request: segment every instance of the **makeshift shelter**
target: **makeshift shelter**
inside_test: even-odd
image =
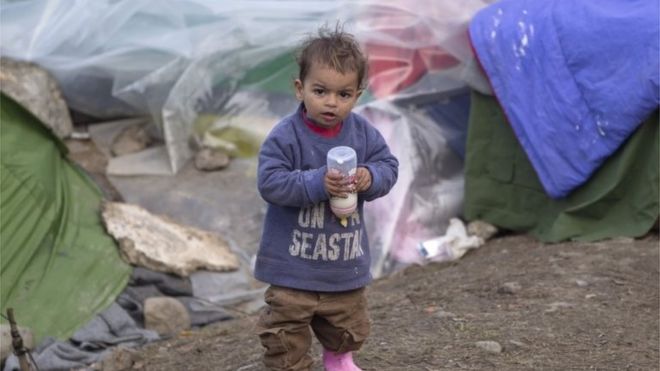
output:
[[[578,2],[550,1],[503,0],[480,10],[470,22],[470,38],[476,54],[493,88],[496,99],[473,94],[468,142],[465,216],[469,219],[482,219],[504,228],[531,233],[543,241],[558,241],[567,239],[594,240],[618,236],[638,237],[646,233],[658,219],[658,106],[660,102],[660,5],[656,2],[582,1]]]
[[[624,2],[613,0],[568,2],[559,0],[541,1],[517,0],[502,0],[479,11],[470,22],[470,38],[476,54],[516,135],[548,195],[556,199],[564,197],[587,180],[627,139],[660,104],[660,2],[643,0]]]
[[[116,243],[105,231],[99,213],[102,197],[100,190],[86,174],[66,158],[66,146],[36,118],[16,102],[2,94],[0,98],[0,249],[0,307],[3,313],[11,306],[14,310],[17,322],[32,329],[37,342],[45,336],[68,338],[79,326],[110,305],[125,286],[131,273],[131,267],[120,259]]]
[[[104,119],[145,115],[154,127],[159,144],[137,153],[110,158],[109,179],[127,201],[181,222],[224,235],[243,256],[243,272],[249,273],[249,261],[257,246],[263,206],[254,186],[254,159],[247,156],[272,125],[297,105],[290,84],[297,70],[291,55],[296,43],[319,26],[341,19],[370,53],[370,84],[356,108],[381,131],[401,163],[398,183],[389,195],[366,206],[375,276],[385,275],[402,265],[424,261],[418,250],[420,243],[443,234],[451,218],[463,214],[469,219],[483,219],[504,228],[531,233],[545,241],[568,239],[596,239],[619,235],[639,236],[657,219],[658,167],[657,123],[640,124],[658,106],[652,95],[633,102],[640,108],[613,142],[578,143],[578,152],[588,157],[587,165],[572,160],[580,179],[555,189],[537,179],[538,163],[546,160],[545,152],[526,160],[536,144],[519,135],[538,122],[525,116],[530,108],[519,101],[535,88],[551,90],[553,74],[536,71],[543,54],[531,44],[556,41],[551,31],[530,26],[550,22],[547,12],[569,2],[491,1],[416,0],[410,1],[232,1],[190,0],[167,3],[118,1],[75,2],[54,0],[0,3],[4,14],[0,53],[40,64],[56,76],[72,109]],[[40,302],[53,297],[50,289],[81,296],[89,277],[112,276],[85,306],[90,309],[74,318],[80,323],[108,304],[126,281],[129,268],[118,259],[107,236],[94,243],[58,244],[78,237],[97,238],[96,232],[72,233],[68,230],[92,222],[97,228],[99,195],[91,184],[77,184],[86,178],[62,157],[63,147],[36,128],[43,143],[14,139],[17,152],[33,154],[50,147],[43,164],[53,176],[41,179],[43,193],[60,197],[52,213],[68,217],[68,222],[51,218],[42,235],[31,234],[46,246],[29,265],[52,275],[74,256],[70,246],[90,245],[106,254],[101,258],[84,257],[64,279],[43,281],[46,289],[34,292],[30,308],[22,307],[22,275],[3,285],[3,305],[15,305],[19,321],[32,324]],[[187,162],[197,147],[232,147],[236,150],[236,166],[225,170],[231,181],[219,182],[214,173],[201,176]],[[21,265],[5,263],[5,245],[15,236],[4,231],[27,229],[23,215],[36,209],[14,206],[12,192],[2,192],[3,278]],[[486,75],[482,74],[470,46],[467,27],[475,12],[483,8],[470,33],[478,57],[489,51],[511,53],[481,59]],[[90,126],[91,138],[100,146],[111,142],[100,133],[113,131],[116,122]],[[218,293],[216,282],[203,288],[206,299],[232,299],[244,293]],[[613,129],[614,120],[606,132],[595,117],[589,117],[589,140]],[[71,322],[65,330],[40,325],[39,333],[66,337],[75,325]],[[645,18],[635,34],[646,38],[659,28]],[[572,102],[553,101],[554,113],[571,112]],[[240,194],[218,195],[225,184],[239,185]],[[566,161],[551,164],[559,178],[566,176]],[[76,311],[50,306],[47,318]],[[543,127],[553,129],[555,121],[573,131],[575,121],[562,122],[561,117]],[[581,184],[581,188],[564,200],[552,201],[558,196]],[[560,140],[541,144],[560,144],[574,133],[557,133]],[[3,107],[3,153],[14,153],[5,145],[5,112]],[[517,68],[535,73],[516,80]],[[489,94],[491,82],[498,101],[470,90]],[[584,2],[584,9],[595,10],[597,2]],[[499,14],[499,5],[519,8]],[[14,103],[4,104],[13,113],[21,111]],[[498,27],[493,39],[486,23]],[[612,84],[623,91],[637,87]],[[534,96],[536,102],[547,103],[543,96]],[[600,58],[596,52],[579,58]],[[658,59],[648,58],[650,70]],[[14,184],[17,195],[25,189]],[[32,317],[20,318],[33,309]],[[238,143],[236,136],[250,139]],[[48,246],[58,247],[48,255]]]
[[[659,205],[660,166],[659,161],[659,115],[657,111],[638,128],[635,132],[594,174],[587,182],[566,197],[556,200],[546,194],[537,175],[495,99],[478,93],[473,93],[468,136],[465,169],[465,217],[470,220],[480,219],[509,230],[530,233],[543,242],[556,242],[569,239],[591,241],[621,236],[639,237],[647,233],[658,219]]]
[[[478,83],[481,77],[473,63],[466,39],[467,23],[473,13],[487,4],[485,0],[443,1],[420,0],[408,1],[300,1],[281,0],[235,1],[187,0],[172,2],[144,1],[140,2],[104,1],[71,3],[65,0],[31,1],[3,5],[3,29],[0,46],[1,54],[40,64],[56,77],[71,109],[104,119],[139,115],[150,116],[165,146],[157,161],[166,175],[178,172],[192,156],[191,138],[202,143],[206,132],[237,124],[248,128],[256,123],[268,122],[269,126],[288,113],[296,103],[291,88],[297,69],[293,56],[294,49],[304,37],[322,25],[333,26],[339,21],[365,45],[371,56],[371,85],[360,102],[431,94],[465,86],[464,80]],[[210,115],[215,117],[214,124],[199,134],[199,120]],[[156,156],[133,156],[133,163]]]

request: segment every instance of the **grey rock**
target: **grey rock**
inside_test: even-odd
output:
[[[579,279],[576,279],[575,282],[577,286],[581,287],[585,287],[589,285],[589,283],[587,281]]]
[[[33,63],[12,60],[3,56],[0,60],[0,90],[20,104],[47,126],[58,138],[66,138],[73,132],[73,125],[67,104],[55,79],[44,69]]]
[[[189,313],[183,304],[176,299],[171,297],[152,297],[146,299],[144,303],[144,318],[145,328],[151,330],[155,331],[162,336],[172,336],[179,332],[190,328],[191,324]]]
[[[558,301],[559,302],[555,302],[548,304],[547,304],[549,308],[544,311],[547,313],[551,313],[559,311],[560,309],[571,308],[575,305],[571,303]]]
[[[195,167],[199,170],[205,171],[209,171],[220,170],[226,168],[230,163],[230,158],[228,154],[224,151],[220,149],[214,149],[206,147],[196,153],[194,161],[195,161]]]
[[[456,316],[454,313],[442,310],[440,310],[433,314],[437,317],[440,318],[455,318]]]
[[[506,282],[500,286],[497,291],[498,293],[503,294],[508,294],[512,295],[517,293],[522,289],[521,285],[517,282]]]
[[[522,342],[514,340],[509,340],[509,343],[516,348],[525,349],[529,348],[530,347],[526,344]]]
[[[136,350],[120,346],[115,348],[107,355],[103,359],[99,368],[103,371],[119,371],[139,369],[138,365],[143,363],[142,355]]]
[[[111,151],[114,156],[119,156],[142,151],[150,145],[152,141],[144,124],[140,125],[132,125],[125,128],[121,131],[113,141],[111,147]]]
[[[172,221],[165,217],[152,214],[140,206],[114,202],[106,202],[103,206],[102,216],[107,232],[118,241],[122,258],[133,265],[145,267],[158,272],[174,273],[183,277],[187,277],[194,271],[201,269],[213,271],[227,271],[239,269],[239,258],[231,251],[227,242],[218,235],[193,227],[181,225]]]
[[[482,349],[490,353],[500,353],[503,351],[503,347],[498,342],[494,341],[478,341],[474,344],[479,348]]]

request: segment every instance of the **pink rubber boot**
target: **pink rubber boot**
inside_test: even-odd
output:
[[[352,352],[341,353],[337,353],[324,349],[323,352],[323,361],[324,367],[326,371],[363,371],[353,363]]]

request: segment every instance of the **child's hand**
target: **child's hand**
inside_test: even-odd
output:
[[[327,193],[332,196],[335,197],[347,198],[349,193],[355,192],[355,185],[341,175],[337,169],[331,169],[326,172],[324,182]]]
[[[363,192],[369,189],[371,185],[372,179],[371,175],[368,169],[364,167],[358,167],[356,171],[355,184],[355,188],[357,192]]]

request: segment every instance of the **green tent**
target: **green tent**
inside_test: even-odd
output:
[[[95,315],[110,305],[128,282],[132,267],[120,259],[116,243],[104,230],[99,212],[102,196],[95,184],[79,169],[66,158],[66,147],[41,122],[13,100],[2,94],[0,101],[0,306],[3,315],[8,307],[12,307],[18,324],[32,329],[37,343],[45,336],[66,339]]]
[[[495,98],[473,92],[472,97],[468,133],[465,172],[465,217],[469,220],[480,219],[505,229],[529,233],[545,242],[555,242],[568,239],[590,241],[620,236],[639,237],[648,232],[659,217],[659,123],[657,111],[593,174],[589,181],[561,200],[550,199],[545,193],[537,176]]]

